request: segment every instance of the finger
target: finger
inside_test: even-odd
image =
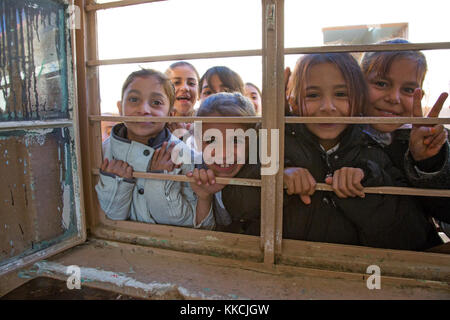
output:
[[[354,177],[356,175],[356,171],[354,170],[349,170],[347,171],[346,180],[346,188],[348,191],[350,197],[354,197],[358,194],[358,190],[355,187],[353,183]]]
[[[316,186],[316,182],[314,178],[312,176],[308,170],[307,172],[307,176],[310,186],[309,193],[308,193],[310,196],[314,194]]]
[[[207,175],[209,184],[213,185],[214,183],[215,185],[215,176],[214,172],[210,169],[209,169],[206,171]]]
[[[195,182],[196,184],[200,185],[202,184],[200,180],[200,176],[199,169],[195,168],[193,174],[193,178],[194,176]]]
[[[108,166],[108,160],[109,159],[105,158],[102,163],[100,169],[103,171],[105,171]]]
[[[444,104],[444,103],[448,96],[448,93],[444,92],[438,97],[438,98],[436,102],[428,114],[427,117],[438,117],[441,110]]]
[[[131,179],[132,177],[133,172],[133,168],[130,166],[129,165],[126,169],[125,177]]]
[[[362,198],[366,197],[363,191],[364,188],[363,187],[361,184],[362,178],[363,180],[364,175],[363,171],[359,169],[360,170],[355,171],[352,177],[352,183],[355,190],[355,195],[357,195]]]
[[[413,117],[423,117],[423,115],[421,103],[422,95],[422,91],[420,88],[416,88],[414,91],[413,96]]]
[[[205,169],[200,169],[199,172],[200,170],[199,176],[202,184],[209,185],[208,180],[208,176]]]
[[[332,180],[333,180],[332,187],[334,191],[339,198],[346,198],[346,195],[342,193],[339,186],[340,184],[340,178],[341,180],[340,173],[342,171],[338,170],[334,173]]]
[[[283,178],[283,181],[286,186],[287,190],[288,191],[286,191],[288,195],[292,195],[293,194],[295,190],[294,185],[294,179],[287,173],[290,171],[286,170],[285,171]]]
[[[187,178],[188,177],[192,177],[193,176],[193,172],[191,171],[190,171],[186,173]]]
[[[443,125],[437,125],[431,128],[430,129],[430,135],[426,138],[424,139],[423,143],[426,145],[428,145],[437,137],[443,132],[444,132],[444,128]]]
[[[173,150],[175,146],[175,144],[176,143],[172,142],[169,147],[166,151],[164,155],[163,156],[164,159],[166,160],[171,159],[171,155]]]
[[[309,194],[310,189],[311,187],[307,174],[308,171],[304,170],[302,170],[300,176],[300,184],[301,182],[300,189],[301,187],[300,193],[303,194]]]
[[[284,71],[284,79],[285,89],[287,89],[287,87],[291,73],[291,71],[289,67],[286,67]]]
[[[347,186],[349,184],[347,183],[349,172],[350,170],[347,168],[343,168],[340,170],[339,181],[339,186],[340,192],[344,194],[348,197],[348,196],[352,197],[353,195],[350,191]]]
[[[434,137],[434,138],[428,146],[428,148],[433,149],[440,149],[442,145],[446,142],[447,138],[447,137],[445,132],[441,132],[438,136]]]
[[[309,195],[300,195],[300,198],[303,203],[307,205],[309,205],[311,203],[311,199]]]
[[[333,179],[331,176],[327,176],[325,180],[325,183],[329,185],[332,185]]]

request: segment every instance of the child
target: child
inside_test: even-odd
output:
[[[244,84],[240,76],[235,72],[227,67],[223,66],[216,66],[208,69],[205,73],[201,78],[199,82],[199,90],[200,102],[201,102],[211,95],[216,93],[223,92],[238,92],[245,96]]]
[[[253,171],[259,172],[260,168],[258,164],[249,164],[249,144],[243,135],[227,136],[227,130],[241,130],[245,131],[256,128],[253,124],[211,123],[203,123],[201,130],[202,140],[196,143],[202,148],[205,165],[199,167],[186,175],[196,179],[196,183],[191,183],[191,187],[197,195],[204,203],[205,213],[213,206],[217,225],[217,230],[221,231],[242,233],[254,235],[259,235],[260,222],[259,201],[259,188],[245,187],[249,200],[257,199],[256,207],[251,201],[238,201],[229,206],[239,206],[239,211],[234,209],[231,215],[227,212],[228,206],[222,203],[222,190],[227,189],[225,185],[215,183],[215,177],[243,177]],[[255,116],[254,108],[250,100],[239,93],[217,93],[204,100],[197,111],[198,116],[226,117],[231,116]],[[234,139],[228,144],[234,146],[233,150],[226,150],[227,143],[225,139]],[[231,161],[227,161],[227,152],[233,152]],[[214,130],[216,135],[207,135]]]
[[[166,75],[168,76],[175,88],[175,97],[174,108],[169,115],[173,116],[193,116],[195,112],[194,107],[198,99],[199,75],[193,64],[183,61],[172,63],[166,71]],[[191,124],[189,123],[173,123],[167,124],[172,133],[176,129],[183,129],[190,130]]]
[[[122,100],[118,102],[118,108],[121,115],[126,116],[144,116],[149,117],[149,122],[127,122],[118,124],[113,127],[110,138],[104,142],[104,160],[101,166],[100,175],[100,180],[96,187],[101,208],[111,220],[130,220],[143,222],[202,228],[214,228],[214,220],[212,211],[201,215],[197,214],[197,198],[188,184],[173,181],[136,178],[132,178],[133,171],[152,172],[164,172],[172,174],[184,174],[194,167],[187,165],[175,166],[171,159],[171,153],[176,143],[182,143],[171,134],[163,122],[151,122],[152,117],[167,116],[173,107],[175,96],[174,88],[169,79],[163,74],[157,71],[148,69],[143,69],[129,74],[122,88]]]
[[[256,115],[261,115],[262,111],[262,104],[261,100],[262,98],[262,94],[259,88],[255,85],[249,82],[248,82],[246,83],[245,84],[245,94],[252,102],[254,106]]]
[[[284,205],[283,222],[284,237],[305,240],[349,244],[398,249],[421,250],[440,243],[432,225],[427,221],[418,207],[410,197],[387,195],[363,194],[363,187],[375,186],[404,185],[400,171],[392,167],[390,160],[376,143],[363,134],[360,126],[343,124],[316,123],[318,124],[286,124],[284,181],[287,187],[287,194]],[[293,107],[300,112],[300,116],[319,117],[333,117],[352,116],[360,114],[365,103],[367,91],[362,74],[355,59],[348,53],[306,54],[297,63],[292,75],[292,83]],[[325,182],[331,185],[334,192],[315,191],[315,182]]]
[[[422,188],[450,188],[450,164],[448,134],[443,125],[428,126],[420,125],[380,124],[373,124],[365,126],[365,132],[371,137],[383,145],[395,166],[403,170],[411,186]],[[425,56],[420,51],[395,51],[391,52],[371,52],[365,53],[361,63],[361,67],[368,85],[369,96],[367,107],[363,112],[368,116],[417,116],[422,117],[422,113],[420,101],[423,93],[421,88],[427,71],[427,64]],[[418,197],[428,214],[433,216],[442,221],[450,222],[450,198]],[[438,99],[428,116],[437,117],[448,94],[444,92]],[[410,43],[400,38],[382,43]]]

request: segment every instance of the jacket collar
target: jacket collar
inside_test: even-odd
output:
[[[156,137],[150,138],[146,144],[154,149],[160,148],[163,143],[163,142],[168,141],[170,140],[170,136],[171,136],[170,132],[167,127],[165,127],[160,131]],[[127,143],[131,143],[131,140],[128,139],[127,133],[127,129],[123,122],[115,125],[111,131],[111,135],[114,139]]]

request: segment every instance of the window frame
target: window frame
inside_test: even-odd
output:
[[[102,145],[100,121],[122,121],[133,117],[118,117],[100,116],[99,65],[190,59],[261,55],[263,66],[263,115],[250,121],[260,120],[264,129],[279,129],[280,146],[284,146],[284,123],[318,122],[318,118],[296,117],[285,117],[284,108],[273,108],[269,106],[284,105],[284,54],[331,52],[358,52],[365,51],[450,49],[450,42],[391,45],[360,45],[284,48],[284,0],[262,0],[262,32],[263,42],[261,50],[230,51],[208,53],[182,54],[151,57],[99,60],[98,55],[96,11],[105,9],[137,4],[154,2],[154,0],[142,1],[125,0],[104,4],[97,4],[92,0],[74,0],[81,9],[82,28],[77,31],[77,67],[81,141],[83,148],[82,154],[84,187],[88,228],[91,236],[103,239],[215,256],[223,256],[255,261],[272,268],[279,264],[347,272],[365,273],[369,265],[378,264],[385,275],[440,281],[447,281],[450,274],[450,256],[438,253],[404,251],[282,239],[283,161],[279,161],[279,169],[277,175],[261,177],[261,233],[260,237],[153,224],[148,224],[129,221],[114,221],[107,218],[99,206],[94,188],[97,181],[98,169],[102,161]],[[363,123],[401,121],[396,119],[364,118]],[[430,119],[423,118],[405,119],[415,123],[428,123]],[[450,118],[440,118],[438,123],[450,123]],[[280,147],[279,159],[284,159],[284,148]],[[356,123],[354,118],[342,118],[349,123]],[[170,117],[171,121],[186,121],[187,117],[178,119]],[[321,118],[328,122],[337,120],[330,118]],[[168,121],[167,116],[158,121]],[[194,118],[201,121],[206,118]],[[450,196],[449,189],[445,195]]]
[[[70,19],[66,19],[64,24],[67,34],[66,44],[70,44],[71,49],[67,49],[66,58],[68,78],[67,82],[68,90],[67,105],[69,112],[69,118],[61,118],[45,120],[36,120],[10,121],[0,122],[0,131],[32,131],[36,129],[59,128],[63,130],[70,127],[73,133],[72,139],[74,144],[72,163],[76,166],[72,171],[72,175],[74,195],[73,205],[74,207],[76,220],[71,222],[76,224],[76,232],[63,240],[55,243],[43,249],[31,253],[20,258],[15,257],[11,262],[5,264],[0,267],[0,279],[6,277],[14,271],[65,251],[78,245],[85,243],[87,238],[85,205],[82,175],[82,170],[79,123],[80,119],[78,104],[76,68],[76,59],[75,46],[76,42],[75,31],[71,24]],[[54,0],[68,6],[73,5],[73,0]]]

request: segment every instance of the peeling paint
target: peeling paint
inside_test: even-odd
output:
[[[70,187],[65,185],[64,187],[63,196],[63,207],[62,220],[62,224],[63,228],[67,230],[69,227],[71,223],[71,217],[70,192],[71,192]]]
[[[162,283],[154,281],[147,283],[142,282],[128,276],[123,273],[118,273],[95,268],[80,267],[80,274],[83,282],[99,282],[111,284],[123,288],[130,288],[139,289],[150,295],[162,296],[172,292],[177,292],[186,298],[193,299],[222,300],[239,299],[246,300],[249,298],[242,298],[235,295],[226,295],[228,296],[206,294],[202,292],[193,292],[183,287],[170,283]],[[49,274],[58,275],[71,275],[67,271],[67,266],[58,263],[46,261],[41,261],[34,264],[33,268],[37,268],[37,275]],[[28,274],[24,274],[24,276],[28,276]]]

